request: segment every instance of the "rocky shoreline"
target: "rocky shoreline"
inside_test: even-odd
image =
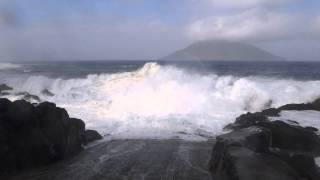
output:
[[[89,142],[102,138],[96,131],[90,130],[85,130],[85,124],[82,120],[74,118],[70,118],[66,110],[58,107],[54,103],[45,102],[38,104],[32,104],[24,100],[19,100],[12,102],[7,99],[1,98],[0,101],[0,169],[0,175],[11,173],[22,170],[47,165],[72,156],[77,154],[83,150],[83,146]]]
[[[143,177],[151,177],[155,179],[164,177],[187,180],[196,178],[203,179],[229,180],[320,180],[320,170],[314,159],[320,155],[320,143],[319,130],[314,127],[303,127],[293,120],[282,121],[278,119],[282,111],[320,111],[320,99],[304,104],[289,104],[276,108],[266,109],[260,112],[243,114],[236,118],[235,122],[226,126],[225,130],[229,132],[206,142],[188,142],[181,140],[122,140],[106,142],[83,151],[85,145],[102,137],[99,133],[93,130],[86,130],[84,122],[80,119],[70,118],[66,110],[58,107],[54,104],[49,102],[41,102],[40,98],[25,92],[19,92],[23,99],[12,102],[4,98],[0,98],[0,176],[12,179],[125,179],[129,177],[136,179]],[[12,94],[12,88],[2,83],[0,87],[0,97]],[[79,171],[87,172],[70,172],[69,166],[77,167]],[[43,95],[54,96],[49,90],[43,90]],[[37,172],[37,168],[46,168],[46,173]],[[35,172],[35,176],[24,175],[25,172]],[[98,169],[89,170],[91,166]],[[50,177],[57,174],[57,178]],[[169,166],[172,172],[167,169]],[[82,174],[80,178],[78,174]]]
[[[272,120],[267,117],[277,117],[282,110],[293,110],[297,111],[308,110],[320,111],[320,98],[312,103],[302,104],[290,104],[277,108],[267,109],[261,112],[253,113],[249,113],[239,116],[234,123],[224,127],[232,131],[228,133],[217,137],[216,142],[213,148],[211,159],[209,165],[210,171],[214,179],[223,180],[303,180],[316,180],[320,179],[320,172],[319,168],[315,163],[315,157],[320,156],[320,138],[316,133],[319,129],[312,127],[302,127],[296,122],[287,123],[282,121]]]

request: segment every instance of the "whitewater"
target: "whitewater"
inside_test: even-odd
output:
[[[27,91],[31,94],[39,96],[42,101],[50,101],[66,109],[71,117],[79,118],[85,121],[87,128],[95,129],[108,138],[116,139],[155,138],[163,139],[172,138],[180,138],[190,140],[202,140],[223,133],[223,127],[229,123],[233,122],[238,115],[248,112],[255,112],[271,107],[277,107],[290,103],[305,103],[320,97],[320,80],[301,80],[290,78],[269,77],[256,75],[240,76],[230,74],[222,75],[213,71],[209,73],[201,73],[172,65],[164,65],[154,62],[149,62],[134,70],[127,71],[96,73],[88,74],[83,77],[72,77],[67,78],[56,76],[52,77],[42,74],[29,74],[29,69],[23,69],[22,73],[8,74],[0,76],[1,82],[13,87],[15,92]],[[0,68],[8,70],[26,68],[22,65],[3,64]],[[16,95],[6,95],[11,101],[21,98]],[[41,92],[46,89],[55,95],[49,96]]]

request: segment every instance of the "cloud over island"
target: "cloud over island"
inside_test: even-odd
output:
[[[279,55],[299,59],[320,59],[320,54],[316,54],[320,48],[320,2],[313,0],[308,1],[298,0],[165,0],[96,0],[88,1],[82,0],[74,1],[50,0],[46,1],[34,0],[27,1],[17,0],[0,0],[0,60],[71,60],[108,59],[156,59],[185,46],[194,41],[211,39],[218,40],[243,41],[256,44],[275,52]],[[300,52],[292,52],[292,42],[295,42],[295,47]]]

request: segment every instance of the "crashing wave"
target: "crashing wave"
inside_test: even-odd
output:
[[[38,95],[41,99],[55,102],[60,106],[65,107],[72,116],[85,120],[88,126],[96,129],[105,134],[110,134],[116,138],[167,138],[172,137],[195,138],[200,136],[215,135],[221,133],[224,126],[233,121],[235,117],[247,111],[259,111],[268,106],[275,107],[290,103],[301,103],[311,101],[320,96],[320,81],[301,81],[255,77],[246,77],[240,78],[232,76],[219,76],[215,74],[205,75],[190,72],[171,66],[162,66],[156,63],[147,63],[141,69],[131,72],[112,74],[89,75],[85,78],[69,79],[54,79],[43,76],[20,77],[8,79],[7,83],[20,91],[27,91],[32,94]],[[47,96],[40,92],[47,88],[55,96]]]

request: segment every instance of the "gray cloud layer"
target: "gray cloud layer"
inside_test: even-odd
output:
[[[250,9],[239,14],[228,16],[215,16],[199,20],[191,24],[188,30],[191,37],[195,39],[209,39],[247,41],[272,41],[286,39],[301,39],[316,37],[320,34],[318,30],[318,20],[312,17],[299,14],[291,15],[269,11],[262,9]]]
[[[320,15],[306,14],[299,12],[292,13],[280,10],[276,8],[298,0],[243,0],[239,1],[229,0],[195,0],[177,1],[176,3],[190,11],[179,24],[164,21],[160,18],[134,17],[106,13],[94,14],[79,13],[76,15],[60,16],[28,22],[20,11],[7,0],[3,0],[4,3],[0,3],[0,61],[17,60],[68,60],[111,59],[156,59],[187,45],[193,41],[210,39],[217,40],[243,41],[256,44],[279,55],[296,60],[320,60]]]

